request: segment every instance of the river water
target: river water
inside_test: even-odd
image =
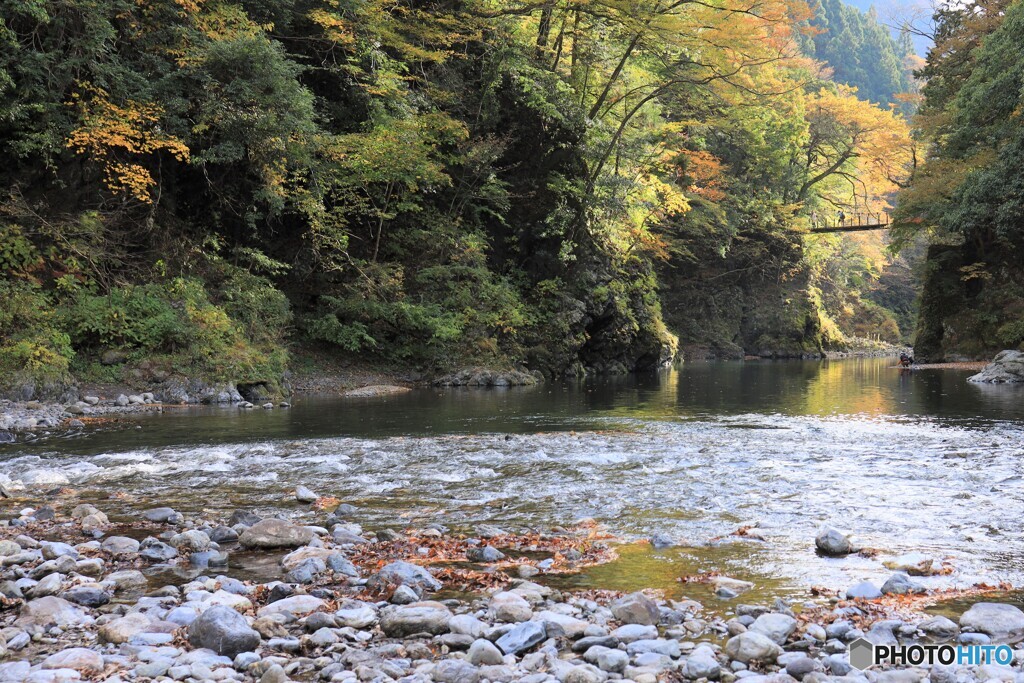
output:
[[[711,589],[677,582],[680,576],[713,571],[756,582],[755,594],[806,596],[811,585],[839,590],[865,578],[880,582],[890,574],[881,563],[889,556],[916,550],[951,564],[955,574],[923,580],[929,587],[1003,581],[1024,585],[1024,460],[1024,387],[969,385],[966,372],[951,370],[897,371],[890,359],[850,359],[841,361],[694,363],[658,374],[596,379],[585,383],[504,389],[420,389],[403,395],[374,398],[297,398],[292,409],[178,408],[124,420],[92,433],[0,447],[0,475],[69,485],[116,518],[127,519],[149,506],[170,505],[181,511],[284,510],[309,523],[324,521],[290,497],[297,483],[360,507],[356,520],[366,528],[403,528],[437,521],[466,532],[482,521],[514,530],[548,527],[591,516],[628,541],[661,532],[678,540],[681,546],[655,551],[645,542],[623,545],[620,560],[558,581],[574,586],[626,589],[649,586],[688,596]],[[863,545],[880,550],[876,557],[821,558],[813,550],[814,531],[825,521],[854,532]],[[730,536],[740,525],[761,527],[765,541]]]

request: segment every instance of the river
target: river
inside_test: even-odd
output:
[[[711,590],[676,581],[681,576],[713,571],[756,582],[755,594],[805,596],[813,585],[839,590],[866,578],[881,582],[891,573],[881,564],[888,556],[918,550],[950,564],[955,573],[921,580],[931,587],[1005,581],[1024,586],[1024,488],[1021,477],[1024,448],[1024,387],[969,385],[965,372],[950,369],[899,371],[889,359],[849,359],[840,361],[692,363],[658,374],[593,379],[587,382],[506,389],[419,389],[403,395],[375,398],[296,398],[291,409],[177,408],[124,420],[82,434],[0,447],[0,472],[16,480],[24,476],[69,485],[117,519],[131,519],[140,509],[167,504],[181,511],[285,510],[310,523],[324,521],[291,498],[297,483],[360,507],[356,520],[369,530],[439,522],[459,531],[485,521],[514,530],[548,527],[591,516],[628,541],[662,532],[682,545],[657,551],[644,542],[623,545],[620,560],[558,581],[572,586],[623,589],[657,587],[672,595]],[[880,550],[876,557],[822,558],[813,551],[814,530],[825,521],[854,532],[863,545]],[[766,541],[729,535],[748,524],[758,524]],[[232,571],[252,571],[240,557]]]

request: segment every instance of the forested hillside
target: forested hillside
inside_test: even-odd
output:
[[[57,390],[73,377],[114,381],[160,381],[182,375],[274,384],[285,372],[293,345],[319,344],[337,354],[442,371],[467,363],[524,368],[548,375],[655,368],[674,357],[677,331],[686,343],[733,352],[812,353],[844,343],[844,333],[900,335],[892,314],[869,299],[887,259],[876,242],[803,234],[812,220],[881,209],[911,167],[913,147],[904,118],[834,80],[805,51],[812,12],[799,0],[768,0],[763,3],[593,0],[444,1],[0,0],[0,166],[1,373],[22,397]]]
[[[810,39],[806,51],[812,56],[832,67],[835,81],[856,87],[861,98],[874,102],[886,104],[901,102],[899,96],[910,93],[915,89],[912,74],[917,62],[909,33],[903,33],[898,40],[893,38],[890,29],[881,23],[874,7],[864,12],[839,0],[821,0],[818,10],[810,23],[818,30]]]
[[[939,32],[922,74],[927,80],[918,124],[919,134],[927,146],[925,161],[917,170],[909,187],[899,195],[899,239],[906,241],[925,236],[930,244],[915,345],[919,355],[931,359],[990,356],[993,351],[1024,345],[1024,181],[1020,172],[1024,164],[1024,51],[1024,3],[999,0],[939,11]]]

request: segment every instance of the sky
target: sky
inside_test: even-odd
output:
[[[843,0],[848,4],[866,12],[874,5],[880,22],[890,27],[894,35],[899,35],[900,27],[908,23],[920,29],[926,29],[930,27],[930,17],[932,13],[933,3],[928,0]],[[923,36],[913,35],[914,48],[918,55],[925,57],[931,45],[931,41]]]

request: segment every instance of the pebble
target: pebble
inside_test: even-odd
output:
[[[851,676],[850,683],[867,683],[849,667],[845,644],[862,635],[877,643],[894,643],[919,636],[930,642],[988,643],[1024,637],[1024,612],[1011,605],[979,603],[963,614],[960,623],[934,616],[915,624],[896,620],[867,622],[863,634],[849,620],[862,617],[858,606],[837,606],[819,622],[797,622],[787,604],[733,605],[728,620],[690,600],[663,601],[638,592],[607,600],[553,590],[520,578],[484,597],[430,600],[443,585],[425,566],[398,559],[369,574],[359,554],[385,542],[401,547],[407,537],[384,529],[364,538],[362,528],[335,515],[331,531],[239,511],[229,520],[188,520],[168,506],[149,508],[143,515],[149,523],[173,525],[142,541],[115,535],[74,545],[56,540],[36,541],[30,516],[47,508],[30,506],[20,537],[0,542],[0,593],[25,601],[0,628],[0,651],[25,659],[0,663],[0,683],[108,677],[108,683],[136,680],[217,681],[426,681],[467,683],[648,681],[673,680],[766,683],[825,683],[828,676]],[[220,545],[243,540],[247,554],[263,554],[282,580],[259,585],[207,570],[229,558]],[[1017,683],[1015,671],[989,665],[956,675],[933,671],[932,683]],[[480,527],[466,558],[483,564],[508,559],[487,541],[505,536],[503,530]],[[906,573],[897,572],[879,590],[867,582],[851,588],[851,595],[902,594],[916,586]],[[920,683],[921,675],[910,668],[884,668],[870,673],[870,683]],[[153,585],[168,567],[188,572],[192,579],[179,586]],[[73,519],[106,525],[106,515],[91,505],[73,509]],[[445,536],[447,529],[432,526],[409,535]],[[538,570],[532,560],[515,566],[528,577]],[[738,593],[727,581],[713,587]]]

